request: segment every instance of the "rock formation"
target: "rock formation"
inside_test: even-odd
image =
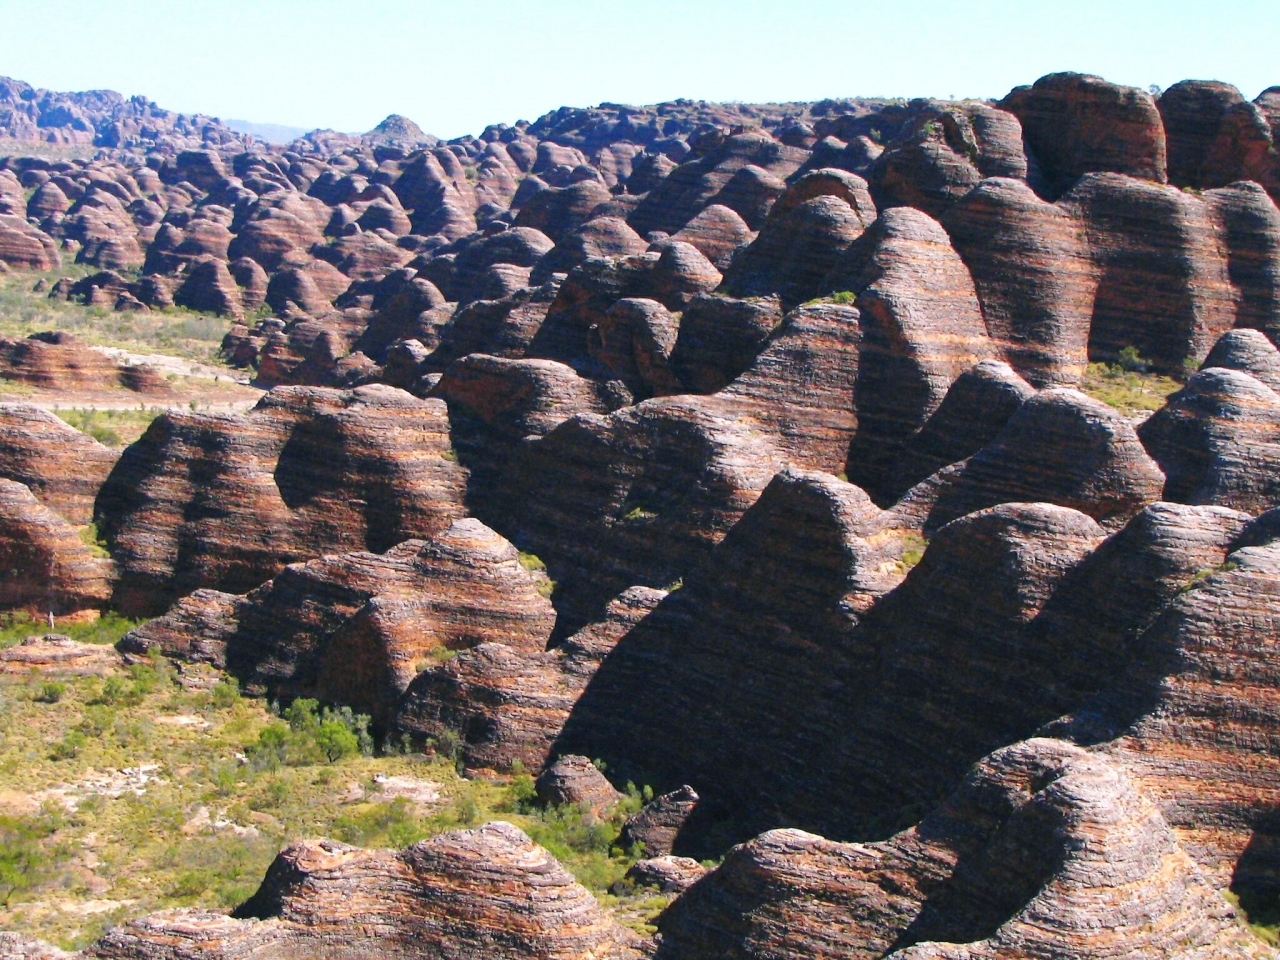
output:
[[[1119,527],[1146,504],[1160,499],[1164,481],[1162,471],[1146,452],[1131,424],[1111,408],[1075,390],[1056,388],[1041,392],[1021,405],[991,443],[973,455],[958,474],[945,485],[930,516],[929,526],[934,529],[961,516],[1002,502],[1037,501],[1056,503],[1082,511],[1108,527]]]
[[[51,612],[60,615],[103,609],[111,595],[112,563],[99,556],[80,537],[75,528],[60,516],[41,504],[25,485],[0,478],[0,611],[24,610],[40,615]]]
[[[201,960],[267,955],[285,958],[315,957],[333,950],[395,958],[422,958],[447,955],[462,958],[544,958],[548,960],[620,960],[638,955],[630,948],[636,938],[606,916],[592,896],[548,853],[511,824],[498,821],[476,829],[445,833],[400,851],[366,851],[329,840],[302,841],[285,849],[272,864],[260,889],[231,916],[193,909],[168,911],[134,920],[114,929],[87,950],[86,955],[106,960],[163,955]]]
[[[121,570],[114,601],[127,612],[159,614],[175,599],[203,586],[238,593],[263,583],[288,564],[325,553],[364,549],[385,550],[407,538],[433,535],[464,514],[465,473],[450,448],[446,410],[442,401],[422,401],[396,389],[373,385],[348,392],[299,387],[274,390],[247,414],[164,414],[121,457],[98,495],[94,516]]]
[[[839,843],[795,829],[775,829],[741,846],[660,916],[659,958],[809,958],[1007,958],[1031,956],[1182,958],[1253,956],[1255,948],[1227,905],[1182,848],[1160,812],[1118,765],[1058,741],[1037,738],[997,751],[976,765],[957,791],[918,826],[874,844]]]
[[[169,614],[133,630],[122,642],[122,649],[142,653],[154,646],[174,658],[208,661],[239,676],[248,687],[264,690],[272,697],[310,696],[330,702],[343,702],[386,723],[400,694],[432,659],[485,643],[502,643],[519,652],[542,652],[554,626],[554,611],[539,589],[546,577],[525,569],[512,545],[472,518],[456,521],[431,541],[407,540],[383,554],[357,553],[339,554],[288,566],[267,583],[239,598],[203,591],[179,602]]]
[[[117,454],[48,412],[27,404],[15,403],[0,403],[0,477],[26,485],[42,504],[74,524],[87,524],[92,520],[94,500],[116,461]]]

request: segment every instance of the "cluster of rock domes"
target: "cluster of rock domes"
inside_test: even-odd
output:
[[[551,802],[610,803],[610,788],[582,757],[663,792],[627,829],[648,857],[636,876],[681,892],[646,943],[625,935],[546,853],[504,824],[440,837],[395,854],[312,843],[289,848],[234,919],[190,910],[133,920],[90,949],[98,957],[361,955],[736,958],[1270,957],[1219,891],[1280,896],[1280,675],[1273,654],[1280,631],[1280,92],[1249,102],[1225,84],[1184,82],[1159,95],[1062,73],[994,102],[836,102],[768,108],[602,106],[422,148],[315,140],[299,150],[4,165],[0,203],[38,187],[0,241],[89,261],[104,271],[53,293],[133,310],[182,301],[245,319],[264,304],[276,316],[234,326],[223,350],[275,388],[246,414],[167,413],[117,459],[22,405],[0,406],[0,560],[31,571],[7,606],[106,607],[150,617],[122,646],[216,664],[270,697],[310,696],[373,713],[382,728],[422,739],[454,731],[471,772],[530,770]],[[1153,415],[1132,418],[1078,390],[1088,362],[1134,355],[1185,382]],[[95,558],[73,530],[92,515],[112,556]],[[96,463],[92,477],[66,477],[54,444]],[[0,956],[37,956],[41,946],[0,939]],[[720,855],[724,863],[705,874],[685,855]]]

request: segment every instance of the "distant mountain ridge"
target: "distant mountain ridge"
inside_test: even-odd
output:
[[[306,135],[311,130],[307,128],[271,123],[259,123],[237,119],[227,119],[224,124],[238,133],[250,135],[267,143],[275,145],[286,145]]]
[[[186,114],[168,110],[141,96],[127,98],[111,89],[68,93],[36,88],[22,81],[0,76],[0,137],[25,142],[145,150],[157,148],[176,150],[211,147],[241,150],[251,145],[253,139],[236,131],[217,118],[198,113]]]

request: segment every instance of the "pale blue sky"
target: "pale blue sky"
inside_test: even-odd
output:
[[[681,97],[750,101],[813,100],[834,95],[997,97],[1048,72],[1073,68],[1127,84],[1167,86],[1183,78],[1218,79],[1236,84],[1250,98],[1280,80],[1280,0],[1125,2],[963,2],[827,0],[614,0],[610,2],[512,2],[508,0],[307,0],[186,0],[0,0],[0,74],[56,89],[108,88],[147,95],[165,107],[251,121],[358,131],[370,128],[389,113],[403,113],[440,137],[478,133],[486,123],[530,119],[563,104],[585,107],[605,100],[640,104]]]

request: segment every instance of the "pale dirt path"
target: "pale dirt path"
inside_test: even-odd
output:
[[[116,347],[96,346],[92,348],[125,365],[145,365],[153,367],[165,374],[174,374],[178,376],[238,383],[247,385],[252,377],[248,371],[234,371],[227,368],[164,354],[138,354]]]

